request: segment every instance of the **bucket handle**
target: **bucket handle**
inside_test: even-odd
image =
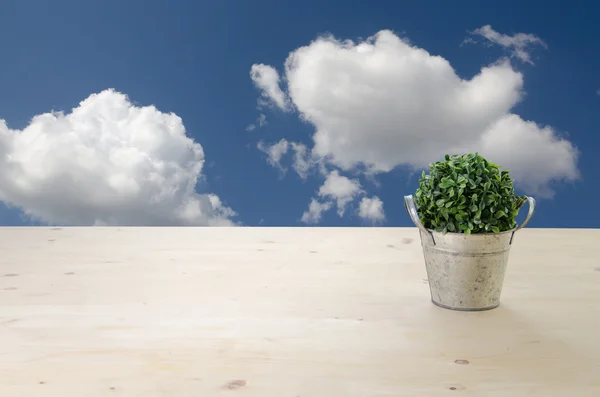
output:
[[[529,205],[528,213],[525,219],[522,224],[518,225],[518,227],[514,230],[512,235],[511,237],[510,244],[512,244],[512,241],[514,237],[514,233],[519,230],[526,226],[532,217],[535,211],[536,205],[536,201],[533,197],[525,196]]]
[[[417,210],[415,205],[414,200],[412,195],[408,195],[404,197],[405,207],[410,217],[413,222],[427,237],[432,245],[435,245],[435,241],[431,232],[431,231],[426,228],[421,222],[419,218]]]
[[[529,204],[529,210],[525,220],[524,220],[522,224],[518,226],[515,230],[515,232],[522,228],[526,226],[532,217],[535,211],[536,205],[536,201],[533,197],[525,196]]]
[[[404,196],[405,207],[411,219],[416,226],[426,235],[432,245],[435,245],[435,241],[432,234],[429,230],[424,227],[419,218],[417,210],[415,205],[414,200],[412,195]],[[509,245],[511,244],[514,237],[514,233],[519,230],[523,228],[528,224],[532,217],[535,211],[536,207],[536,201],[533,197],[525,196],[529,204],[529,208],[528,213],[524,221],[513,231]]]

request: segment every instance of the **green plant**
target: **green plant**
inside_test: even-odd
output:
[[[415,197],[420,219],[425,227],[443,233],[451,232],[468,234],[475,233],[498,233],[510,230],[516,227],[515,219],[520,208],[527,199],[514,193],[513,182],[507,170],[500,170],[499,166],[491,163],[477,153],[461,155],[445,155],[445,161],[431,163],[429,175],[423,171]]]

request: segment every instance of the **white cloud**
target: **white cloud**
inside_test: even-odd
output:
[[[327,177],[323,185],[320,187],[318,192],[319,196],[332,199],[336,201],[337,210],[340,217],[344,214],[346,205],[354,199],[358,195],[363,192],[359,181],[355,179],[350,179],[344,176],[340,175],[338,171],[334,169]]]
[[[250,132],[255,130],[256,128],[261,127],[262,127],[268,124],[268,122],[265,114],[260,114],[255,123],[251,124],[246,127],[246,130]]]
[[[194,189],[201,178],[205,157],[202,146],[188,137],[181,119],[177,115],[162,113],[153,106],[140,107],[133,105],[126,96],[113,90],[107,90],[91,95],[69,113],[46,113],[35,116],[23,130],[9,130],[4,120],[0,120],[0,200],[10,205],[18,207],[31,217],[52,224],[91,225],[231,225],[234,211],[224,205],[218,196],[211,194],[198,194]]]
[[[518,115],[510,114],[499,119],[488,128],[482,136],[478,144],[471,146],[471,151],[478,150],[481,155],[503,165],[510,165],[509,169],[516,170],[520,182],[541,197],[552,197],[554,193],[549,184],[554,180],[562,180],[571,181],[579,178],[579,172],[574,161],[578,156],[578,150],[567,140],[558,136],[552,127],[546,126],[542,127],[531,121],[527,122],[522,120]]]
[[[289,142],[285,139],[282,139],[278,142],[270,145],[266,144],[262,141],[258,141],[257,148],[267,155],[267,162],[274,167],[282,171],[287,171],[287,167],[282,165],[282,160],[289,151],[293,151],[293,158],[292,167],[303,180],[307,179],[312,169],[319,166],[322,174],[326,175],[326,171],[320,159],[316,158],[310,150],[304,144],[296,142]]]
[[[267,162],[274,167],[277,168],[284,173],[287,169],[281,165],[281,160],[284,155],[288,152],[289,144],[287,140],[281,139],[280,141],[270,146],[261,141],[257,144],[257,148],[261,151],[267,155]]]
[[[257,119],[258,126],[262,127],[263,126],[267,124],[268,124],[265,114],[260,114],[258,118]]]
[[[339,174],[339,171],[333,170],[328,174],[326,179],[323,184],[319,189],[317,193],[320,198],[320,202],[316,197],[311,199],[308,210],[304,212],[301,221],[307,223],[317,223],[321,220],[322,213],[331,209],[335,202],[338,216],[343,217],[347,206],[351,202],[357,197],[364,193],[358,180],[348,178]]]
[[[262,99],[263,100],[259,101],[260,105],[267,105],[272,104],[284,111],[291,111],[289,100],[284,92],[280,89],[280,79],[279,74],[274,67],[262,64],[254,64],[251,68],[250,75],[252,80],[257,88],[261,89]]]
[[[332,206],[332,202],[320,202],[313,198],[310,203],[308,210],[304,212],[301,218],[301,221],[308,224],[314,224],[319,223],[322,217],[322,213],[328,211]]]
[[[385,221],[385,215],[383,207],[383,203],[379,197],[375,196],[371,198],[363,197],[360,202],[358,212],[359,216],[364,219],[370,221],[374,223],[379,223]]]
[[[303,179],[307,179],[310,171],[314,165],[314,162],[312,158],[311,154],[305,145],[300,143],[292,142],[291,144],[294,152],[294,156],[293,167],[297,174]]]
[[[578,152],[571,142],[562,138],[550,127],[540,127],[509,112],[523,97],[523,77],[505,58],[484,68],[470,80],[459,77],[447,60],[414,46],[385,29],[363,42],[340,41],[330,36],[321,37],[307,45],[292,51],[284,64],[289,97],[300,118],[314,127],[312,148],[306,148],[305,153],[310,153],[310,164],[326,164],[345,171],[360,170],[366,174],[387,172],[398,166],[426,167],[430,162],[443,158],[444,154],[464,150],[484,152],[490,160],[510,170],[518,185],[529,194],[552,195],[550,184],[558,180],[572,181],[578,178],[577,165]],[[513,128],[502,140],[497,136],[509,126]],[[522,145],[534,142],[536,147]],[[307,174],[312,166],[303,168]],[[545,170],[534,173],[530,170]]]
[[[518,33],[511,36],[497,32],[490,25],[486,25],[472,31],[471,34],[482,36],[490,42],[500,46],[511,51],[512,55],[522,61],[533,65],[528,48],[532,45],[539,45],[547,49],[547,44],[540,38],[532,34]],[[465,42],[473,42],[473,40],[468,40]]]

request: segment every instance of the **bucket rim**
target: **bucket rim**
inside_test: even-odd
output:
[[[515,232],[526,226],[535,212],[536,205],[536,201],[533,197],[525,196],[529,205],[529,210],[525,219],[521,224],[510,230],[498,233],[477,233],[468,235],[461,233],[450,232],[450,237],[451,236],[462,235],[471,239],[481,239],[492,236],[501,236],[511,233],[510,243],[511,243]],[[435,235],[444,237],[448,235],[449,233],[443,234],[431,229],[427,228],[421,223],[415,203],[412,195],[404,196],[404,201],[405,207],[412,221],[423,234],[428,235],[428,240],[435,246],[435,242],[433,236]]]
[[[473,233],[469,235],[462,233],[451,232],[443,233],[435,231],[435,229],[426,228],[427,231],[431,233],[440,236],[457,235],[463,236],[467,238],[477,238],[493,236],[499,236],[513,233],[519,228],[517,227],[503,232],[495,233],[496,232],[485,233]]]

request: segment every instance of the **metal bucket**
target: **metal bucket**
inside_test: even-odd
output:
[[[495,308],[499,305],[502,288],[510,250],[515,232],[524,227],[530,220],[535,210],[535,200],[531,197],[527,197],[529,204],[528,215],[522,224],[512,230],[500,233],[478,234],[467,235],[460,233],[439,233],[424,227],[419,218],[412,195],[404,196],[405,206],[413,222],[419,228],[432,302],[441,307],[454,310],[473,311],[487,310]]]

